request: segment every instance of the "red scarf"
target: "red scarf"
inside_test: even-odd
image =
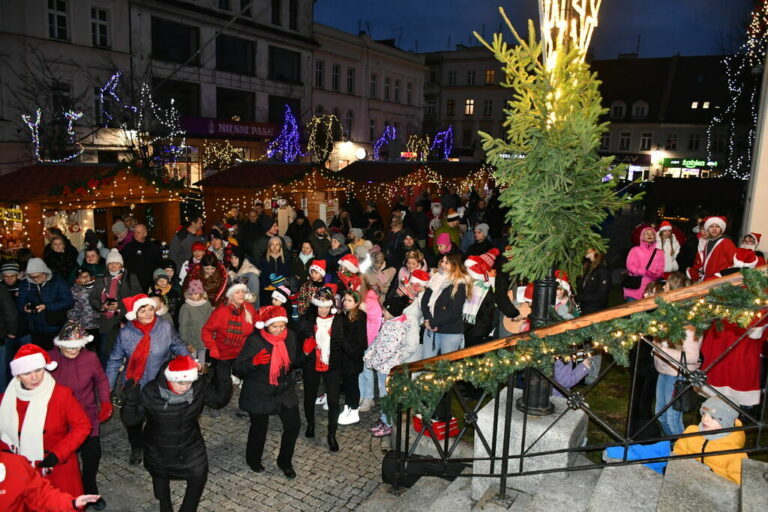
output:
[[[269,384],[273,386],[278,386],[278,378],[290,368],[290,359],[286,347],[285,342],[288,332],[287,328],[283,332],[277,335],[270,334],[266,329],[261,329],[260,333],[263,339],[272,345],[269,374]]]
[[[150,351],[150,333],[155,325],[157,317],[155,316],[149,324],[143,324],[136,320],[132,321],[133,326],[142,333],[142,337],[136,346],[128,362],[125,375],[127,380],[133,380],[138,384],[144,373],[147,361]]]

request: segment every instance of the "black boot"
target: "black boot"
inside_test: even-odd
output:
[[[330,451],[333,452],[338,452],[339,450],[339,445],[337,441],[336,442],[335,434],[336,433],[332,434],[329,433],[327,438]]]
[[[313,438],[315,435],[315,427],[314,423],[308,423],[305,434],[305,437],[309,438]]]
[[[129,460],[130,464],[135,465],[137,465],[141,463],[143,458],[143,452],[142,448],[132,448],[131,450],[131,454]]]

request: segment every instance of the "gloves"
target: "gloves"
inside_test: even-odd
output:
[[[112,415],[113,409],[111,402],[102,402],[99,410],[98,419],[99,423],[105,422]]]
[[[264,365],[269,363],[271,358],[271,354],[265,349],[263,349],[253,357],[252,362],[254,366]]]
[[[40,462],[39,462],[38,466],[42,468],[52,468],[60,462],[58,458],[55,454],[51,452]]]
[[[303,343],[303,353],[308,354],[314,350],[314,349],[317,345],[317,343],[314,337],[310,337],[306,339],[305,339]]]

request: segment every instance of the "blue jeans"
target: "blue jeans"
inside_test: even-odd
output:
[[[656,399],[655,412],[657,413],[667,404],[672,401],[674,388],[674,384],[680,377],[663,374],[659,374],[656,387]],[[659,421],[666,435],[671,436],[681,434],[684,430],[681,411],[677,411],[671,406],[659,417]]]
[[[422,358],[428,358],[433,357],[439,354],[446,354],[464,348],[464,333],[454,334],[448,334],[435,332],[425,329],[423,337],[423,349]]]
[[[361,399],[368,399],[373,400],[374,396],[374,387],[373,380],[375,371],[369,368],[364,367],[363,372],[359,376],[359,383],[360,395]]]
[[[381,373],[377,371],[376,375],[378,383],[379,393],[379,398],[383,397],[387,395],[386,385],[386,381],[387,375]],[[380,420],[389,426],[391,426],[391,424],[386,416],[382,410],[380,416]]]

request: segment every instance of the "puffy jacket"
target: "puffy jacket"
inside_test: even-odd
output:
[[[674,445],[673,454],[681,455],[741,449],[745,446],[745,433],[741,431],[732,431],[722,438],[714,440],[707,440],[703,435],[680,438]],[[693,459],[705,464],[711,468],[713,472],[738,484],[741,484],[741,469],[742,461],[747,458],[746,453],[733,453],[724,455],[708,456]],[[689,434],[699,432],[699,425],[691,425],[685,429],[684,434]],[[743,425],[739,419],[734,421],[737,428]]]
[[[9,334],[15,335],[18,331],[18,313],[11,295],[6,286],[0,286],[0,340],[2,340]]]
[[[209,384],[206,378],[197,378],[191,387],[192,399],[191,403],[170,404],[161,394],[160,387],[168,387],[163,371],[167,365],[163,365],[157,377],[140,390],[135,386],[126,387],[124,404],[121,410],[121,419],[125,426],[130,428],[140,425],[143,419],[147,420],[143,430],[144,450],[144,466],[151,475],[171,479],[185,479],[192,474],[199,474],[200,468],[204,466],[206,473],[208,463],[205,443],[200,430],[198,419],[205,405],[215,409],[221,409],[227,403],[231,390],[231,379],[214,379],[214,383]]]
[[[677,261],[677,257],[680,251],[680,245],[676,237],[673,234],[669,240],[663,240],[659,237],[656,242],[656,248],[663,253],[665,263],[664,268],[664,272],[669,273],[678,271],[679,267]]]
[[[596,268],[587,271],[579,281],[577,292],[577,298],[583,315],[596,312],[606,308],[607,306],[611,282],[610,277],[610,271],[605,263],[601,262]]]
[[[99,312],[92,307],[90,303],[90,294],[94,286],[93,285],[85,286],[75,283],[71,288],[74,304],[73,308],[69,310],[67,316],[69,320],[78,321],[85,329],[95,329],[99,327]]]
[[[110,402],[110,389],[106,376],[96,353],[89,350],[82,350],[78,356],[73,359],[64,356],[57,347],[48,352],[52,360],[57,362],[58,366],[52,373],[58,383],[70,388],[78,402],[82,407],[91,422],[91,436],[98,436],[100,424],[98,418],[101,402]]]
[[[443,334],[463,334],[464,330],[464,326],[462,316],[463,305],[467,298],[466,291],[466,284],[460,283],[454,296],[451,297],[453,284],[441,290],[434,306],[434,316],[429,310],[428,304],[434,289],[428,287],[424,290],[421,302],[422,313],[425,320],[429,321],[431,327],[436,328],[438,333]]]
[[[632,248],[627,256],[626,265],[627,272],[631,275],[636,276],[642,276],[641,286],[637,289],[623,288],[625,298],[642,299],[645,288],[650,283],[659,279],[663,276],[665,263],[663,255],[656,248],[655,243],[649,243],[641,241],[638,245]],[[656,250],[655,256],[646,270],[646,266]]]
[[[189,351],[184,343],[175,330],[170,322],[157,316],[155,324],[150,333],[150,353],[146,363],[145,370],[139,383],[141,387],[154,380],[162,366],[169,360],[178,355],[188,355]],[[130,358],[143,335],[139,329],[129,322],[120,331],[106,365],[106,373],[111,389],[114,389],[119,369],[123,362],[127,362]]]
[[[355,375],[363,372],[363,355],[368,346],[367,331],[367,314],[360,310],[355,321],[350,321],[346,314],[341,315],[344,334],[341,344],[342,354],[341,362],[343,375]]]
[[[52,275],[50,271],[44,272],[47,276],[46,281],[39,285],[29,278],[29,274],[35,272],[28,269],[26,280],[20,283],[17,301],[17,306],[22,318],[28,325],[31,332],[36,333],[57,333],[61,326],[51,325],[46,320],[46,313],[62,312],[72,308],[74,301],[68,284],[62,277]],[[24,311],[24,307],[27,303],[44,304],[47,308],[39,313],[28,313]]]
[[[483,343],[490,340],[490,336],[495,326],[494,319],[496,308],[494,288],[490,288],[486,294],[478,310],[474,324],[464,321],[465,346],[469,347]]]
[[[278,383],[275,387],[269,383],[269,364],[254,366],[252,360],[255,355],[265,348],[271,355],[273,346],[261,337],[260,331],[256,330],[248,337],[242,350],[233,364],[232,369],[233,373],[243,380],[239,401],[240,408],[252,414],[277,414],[282,406],[289,408],[298,406],[298,398],[295,387],[296,383],[294,368],[300,366],[306,359],[302,351],[302,344],[297,342],[295,334],[289,330],[285,342],[291,365],[287,372],[278,377]]]
[[[106,333],[119,327],[121,318],[126,312],[122,299],[141,293],[141,289],[140,284],[136,275],[130,273],[124,272],[121,278],[116,299],[118,306],[117,315],[109,316],[100,313],[99,328],[101,333]],[[104,304],[101,299],[105,289],[108,290],[111,277],[108,273],[107,275],[98,277],[89,295],[90,306],[97,311],[102,311]]]
[[[376,292],[371,289],[369,289],[366,293],[364,300],[367,322],[367,342],[369,347],[376,337],[381,326],[383,313],[379,296]]]
[[[667,342],[663,342],[659,344],[655,344],[654,355],[654,362],[656,370],[661,374],[672,376],[677,376],[679,372],[677,366],[672,366],[661,356],[657,353],[663,352],[670,356],[673,360],[680,362],[682,355],[682,351],[669,346]],[[699,358],[702,336],[696,336],[695,329],[686,329],[686,336],[682,344],[682,348],[685,353],[686,363],[689,370],[694,370],[699,368]]]

